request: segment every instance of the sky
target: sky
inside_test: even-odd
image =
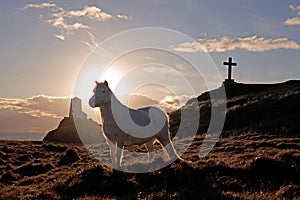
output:
[[[271,83],[300,78],[300,2],[295,0],[278,1],[270,0],[226,0],[189,0],[185,1],[173,0],[96,0],[81,1],[77,0],[49,1],[6,0],[1,2],[0,11],[0,63],[1,67],[0,80],[0,135],[7,135],[15,133],[32,133],[44,135],[48,131],[55,128],[60,120],[68,114],[69,99],[74,95],[74,89],[78,76],[94,48],[116,34],[136,28],[151,27],[159,27],[176,31],[186,35],[194,40],[182,40],[169,46],[173,53],[179,53],[189,56],[205,53],[217,67],[224,80],[228,69],[221,64],[231,56],[239,65],[234,67],[233,76],[236,81],[248,83]],[[135,92],[149,97],[149,101],[153,100],[168,107],[176,101],[185,99],[192,94],[185,93],[183,86],[175,95],[170,92],[152,94],[147,86],[135,89]],[[107,75],[109,80],[116,81],[117,74],[126,71],[126,59],[119,63],[117,68]],[[161,65],[147,65],[143,67],[144,72],[150,73],[162,69]],[[127,58],[129,64],[144,62],[137,62],[138,52]],[[155,54],[157,63],[159,53],[143,52],[145,60]],[[168,71],[164,70],[160,73],[165,79],[174,80],[171,75],[167,75]],[[178,60],[173,66],[178,68],[185,63]],[[139,38],[134,38],[126,42],[135,44]],[[200,87],[196,92],[200,94],[205,88]],[[144,77],[137,72],[135,77]],[[163,57],[169,61],[175,59]],[[86,78],[87,82],[95,80]],[[123,88],[121,93],[126,96]],[[91,88],[86,88],[89,93]],[[162,90],[166,88],[157,88]]]

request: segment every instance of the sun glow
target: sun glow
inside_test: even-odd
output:
[[[116,87],[122,78],[124,74],[124,73],[120,72],[122,71],[118,69],[118,67],[113,66],[111,67],[105,71],[103,75],[99,81],[104,81],[104,80],[108,81],[109,85],[109,86],[113,91],[117,88]]]

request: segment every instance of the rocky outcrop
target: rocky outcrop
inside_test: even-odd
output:
[[[88,144],[99,143],[104,141],[104,138],[99,124],[90,119],[78,119],[71,117],[65,117],[60,123],[57,128],[57,129],[51,131],[44,137],[43,141],[55,142],[66,143],[83,144],[81,143]]]
[[[104,142],[104,138],[102,130],[99,124],[91,119],[87,119],[87,114],[82,111],[82,103],[81,99],[75,97],[71,100],[69,112],[69,117],[66,117],[61,121],[56,129],[51,131],[44,137],[43,141],[54,142],[66,143],[83,144],[91,144],[100,143]]]

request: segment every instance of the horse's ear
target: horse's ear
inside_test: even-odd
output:
[[[96,85],[101,84],[99,82],[95,81]]]
[[[105,79],[104,83],[108,88],[108,83]]]

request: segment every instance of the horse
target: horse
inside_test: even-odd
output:
[[[137,110],[129,108],[121,103],[116,97],[108,85],[107,81],[102,82],[102,83],[95,81],[96,85],[93,91],[93,95],[89,100],[89,105],[93,108],[100,108],[103,129],[107,144],[109,145],[111,158],[112,158],[112,166],[115,168],[120,168],[121,164],[124,145],[145,145],[148,151],[148,156],[149,160],[153,160],[154,144],[157,140],[167,152],[170,160],[181,159],[176,152],[172,143],[170,135],[168,116],[160,109],[154,106],[151,106],[137,109]]]

